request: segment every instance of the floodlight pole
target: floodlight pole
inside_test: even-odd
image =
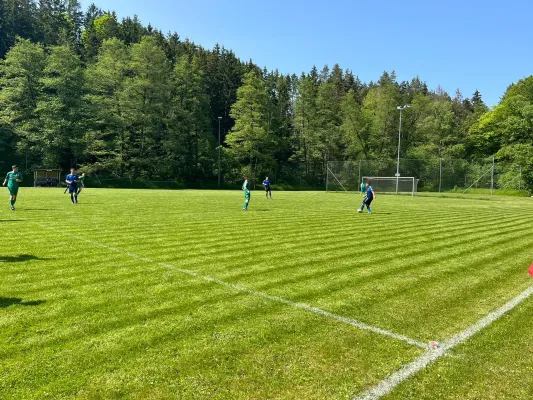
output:
[[[402,114],[403,110],[410,107],[410,105],[406,105],[402,106],[398,106],[397,108],[400,112],[399,130],[398,147],[397,169],[396,176],[396,194],[398,194],[399,179],[400,173],[400,169],[399,171],[400,165],[400,158],[401,138],[402,117]]]
[[[221,183],[221,121],[222,117],[219,116],[218,119],[218,167],[218,187],[220,187]]]

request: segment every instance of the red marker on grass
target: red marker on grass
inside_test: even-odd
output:
[[[532,263],[528,271],[528,272],[533,278],[533,263]]]

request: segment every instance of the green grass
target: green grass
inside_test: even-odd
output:
[[[362,392],[421,354],[423,349],[304,310],[184,274],[180,268],[254,290],[309,305],[422,341],[443,340],[457,333],[520,293],[532,283],[525,272],[531,262],[533,199],[497,196],[489,201],[449,198],[378,196],[371,215],[354,213],[361,196],[311,192],[276,192],[272,201],[265,200],[261,192],[254,192],[249,213],[242,212],[242,194],[238,191],[164,191],[87,189],[74,207],[60,189],[21,189],[17,212],[9,212],[7,200],[0,214],[3,247],[0,259],[0,399],[75,399],[345,399]],[[523,398],[531,389],[532,350],[528,336],[532,301],[530,300],[399,387],[390,398]]]

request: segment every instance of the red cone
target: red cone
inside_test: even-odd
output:
[[[533,264],[532,264],[529,269],[528,272],[533,278]]]

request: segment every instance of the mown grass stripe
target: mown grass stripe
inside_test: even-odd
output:
[[[114,252],[127,255],[130,257],[144,262],[157,264],[166,268],[174,270],[193,277],[218,284],[237,291],[242,292],[258,297],[270,300],[317,314],[356,327],[360,329],[369,331],[393,338],[421,348],[427,348],[427,344],[421,342],[414,339],[361,322],[357,320],[334,314],[325,310],[305,304],[292,301],[279,296],[275,296],[265,293],[257,291],[235,284],[226,282],[210,276],[197,273],[191,270],[179,268],[171,264],[162,262],[146,257],[140,256],[132,252],[119,249],[115,247],[108,246],[102,243],[79,236],[66,231],[60,231],[50,228],[45,225],[34,223],[46,230],[51,230],[59,234],[68,236]]]
[[[527,299],[533,294],[533,286],[531,286],[520,294],[499,308],[457,334],[440,344],[439,348],[426,350],[422,355],[412,362],[406,365],[396,372],[390,375],[373,387],[361,395],[354,397],[354,400],[376,400],[388,394],[404,381],[421,370],[426,368],[459,344],[467,340],[483,329],[487,327]]]

